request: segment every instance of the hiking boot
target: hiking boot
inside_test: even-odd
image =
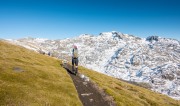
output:
[[[76,75],[78,71],[78,66],[75,66],[74,74]]]

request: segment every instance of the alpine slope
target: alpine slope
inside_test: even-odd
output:
[[[111,32],[104,32],[97,35],[83,34],[77,37],[57,40],[51,40],[39,38],[31,38],[31,37],[14,40],[12,39],[8,39],[9,42],[16,44],[35,51],[42,53],[42,52],[46,54],[50,53],[51,55],[60,59],[65,59],[71,61],[71,56],[72,46],[77,45],[79,52],[79,64],[85,67],[102,73],[116,78],[134,82],[141,82],[145,83],[149,85],[151,90],[167,95],[175,99],[180,100],[180,41],[175,39],[167,38],[162,38],[158,36],[150,36],[146,38],[140,38],[132,35],[120,33],[120,32],[113,31]]]

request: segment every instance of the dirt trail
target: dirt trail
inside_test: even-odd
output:
[[[69,74],[71,77],[77,90],[79,97],[84,106],[114,106],[116,105],[112,102],[113,101],[109,99],[105,93],[100,90],[98,90],[97,86],[90,81],[86,81],[81,78],[79,73],[76,77],[72,71],[72,67],[68,64],[66,64],[63,66],[69,73]]]

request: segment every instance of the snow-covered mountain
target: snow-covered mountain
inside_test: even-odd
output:
[[[71,60],[71,52],[73,44],[77,45],[79,50],[79,61],[81,65],[94,70],[114,77],[123,79],[128,81],[143,82],[148,83],[151,87],[152,90],[165,94],[171,97],[180,100],[180,41],[172,39],[162,38],[155,36],[151,36],[145,39],[126,34],[123,34],[119,32],[111,31],[113,32],[107,32],[101,33],[97,36],[86,34],[81,35],[77,37],[71,39],[57,40],[53,40],[34,38],[25,38],[17,40],[8,40],[11,42],[25,47],[37,51],[43,51],[46,53],[51,52],[52,55],[57,57],[63,59]]]

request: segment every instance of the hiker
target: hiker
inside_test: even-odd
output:
[[[49,56],[51,56],[51,52],[49,50],[48,55]]]
[[[76,45],[73,45],[72,56],[72,70],[76,76],[77,72],[78,74],[78,50]],[[74,70],[74,66],[75,64],[75,68]]]

